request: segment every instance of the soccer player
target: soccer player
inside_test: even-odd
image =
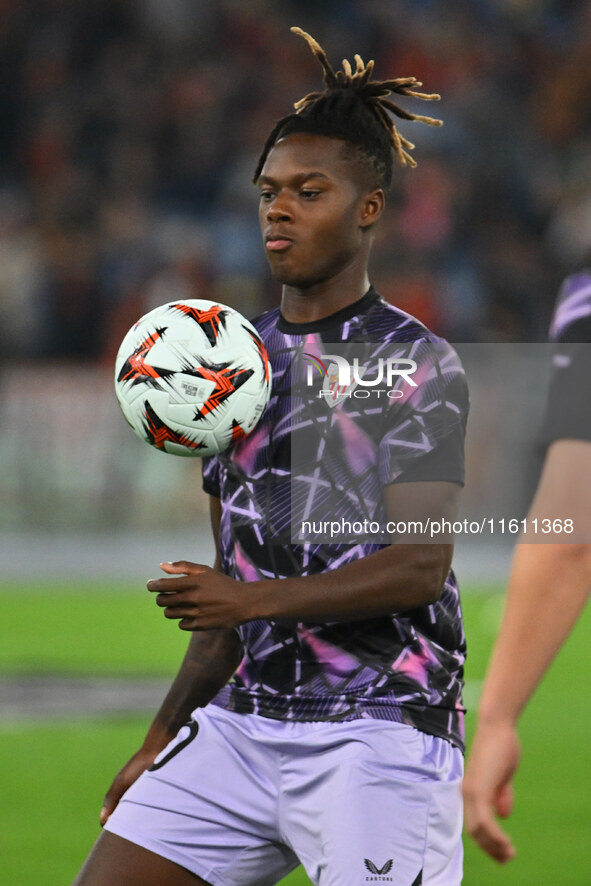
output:
[[[461,881],[462,678],[465,649],[458,589],[451,565],[452,543],[420,544],[399,529],[394,544],[374,538],[292,541],[291,508],[306,499],[313,515],[336,505],[352,524],[368,515],[399,521],[428,511],[453,516],[463,477],[463,442],[468,404],[464,377],[454,358],[431,362],[404,404],[393,398],[357,398],[342,391],[331,406],[321,397],[308,402],[291,395],[304,356],[323,356],[338,344],[397,348],[409,342],[416,353],[440,341],[414,318],[389,305],[368,282],[368,258],[391,179],[394,155],[412,167],[411,145],[396,129],[389,111],[405,119],[438,123],[400,109],[387,98],[389,93],[436,99],[413,91],[420,83],[411,77],[379,83],[371,79],[373,61],[334,72],[321,47],[300,30],[324,68],[325,90],[305,97],[271,132],[254,176],[260,191],[260,223],[271,271],[282,286],[281,306],[254,321],[269,353],[273,372],[272,397],[257,430],[226,453],[204,461],[204,473],[218,553],[214,569],[187,561],[161,565],[167,576],[147,583],[166,615],[192,634],[184,662],[138,753],[120,771],[107,795],[101,817],[105,828],[76,881],[77,886],[273,885],[301,862],[313,883],[325,886],[356,886],[371,880],[407,886],[453,886]],[[292,466],[306,446],[312,451],[313,472],[299,474]]]
[[[516,547],[508,585],[506,607],[480,699],[477,728],[466,771],[464,787],[466,829],[482,849],[502,864],[515,856],[515,847],[495,818],[509,816],[513,806],[512,780],[519,764],[520,752],[517,727],[521,712],[574,625],[587,600],[591,586],[591,410],[590,406],[591,356],[591,272],[585,272],[566,279],[559,294],[549,337],[556,343],[542,441],[547,450],[541,477],[528,517],[531,526],[534,519],[573,520],[572,544],[564,534],[565,543],[527,544],[523,535]]]

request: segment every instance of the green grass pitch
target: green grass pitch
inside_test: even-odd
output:
[[[98,811],[109,780],[140,742],[149,717],[136,715],[122,718],[88,717],[71,720],[15,721],[0,720],[0,779],[3,801],[0,807],[0,881],[8,886],[60,886],[70,883],[98,832]],[[524,758],[516,783],[517,802],[515,813],[506,825],[518,846],[518,858],[507,867],[499,867],[466,841],[465,884],[471,886],[580,886],[591,881],[591,858],[588,835],[591,807],[589,745],[591,730],[591,681],[589,677],[591,628],[591,613],[587,611],[526,712],[521,730]],[[186,636],[172,624],[165,622],[147,592],[123,585],[97,583],[73,586],[32,584],[0,586],[0,676],[21,674],[173,676],[186,644]],[[500,610],[501,597],[493,588],[477,594],[464,590],[464,604],[470,653],[467,671],[467,702],[472,711]],[[284,886],[304,886],[310,881],[298,870],[284,881]],[[473,714],[468,717],[468,733],[472,730]]]

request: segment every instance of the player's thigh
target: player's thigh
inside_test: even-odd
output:
[[[461,753],[447,742],[400,724],[362,721],[346,724],[327,724],[336,726],[332,742],[319,757],[299,757],[290,774],[286,815],[290,841],[314,883],[323,886],[365,886],[367,881],[388,882],[402,886],[457,886],[461,881],[462,857],[461,833],[462,821],[461,782],[463,763]]]
[[[206,881],[169,860],[114,834],[104,831],[98,839],[73,885],[74,886],[201,886],[208,886]]]

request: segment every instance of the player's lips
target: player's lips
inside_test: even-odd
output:
[[[290,239],[279,233],[273,233],[265,236],[265,245],[268,250],[275,252],[280,252],[286,250],[293,244],[293,240]]]

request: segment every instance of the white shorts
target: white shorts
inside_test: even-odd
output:
[[[106,825],[106,829],[179,864],[214,886],[272,886],[302,862],[314,886],[364,886],[369,882],[393,883],[397,886],[457,886],[462,880],[462,826],[461,783],[463,763],[462,753],[446,741],[397,723],[374,720],[339,722],[283,722],[255,715],[234,714],[211,705],[196,712],[194,724],[185,726],[154,763],[126,793]]]

